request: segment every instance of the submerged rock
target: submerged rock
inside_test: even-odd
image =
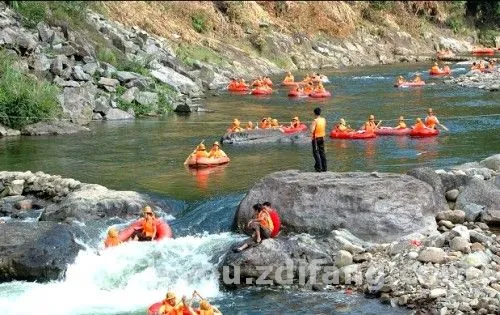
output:
[[[279,130],[267,129],[257,129],[253,130],[246,130],[239,132],[229,132],[222,136],[221,141],[225,144],[250,144],[273,143],[307,143],[311,140],[308,136],[307,132],[302,132],[291,134],[286,134]]]
[[[378,242],[394,240],[409,233],[423,231],[430,227],[436,228],[434,216],[441,208],[442,202],[437,202],[434,190],[426,183],[406,175],[383,173],[376,177],[366,173],[313,173],[291,170],[270,174],[255,184],[240,204],[235,219],[235,227],[242,231],[253,214],[252,205],[259,202],[270,201],[280,212],[282,223],[286,232],[301,232],[327,234],[334,229],[344,228],[366,241]]]

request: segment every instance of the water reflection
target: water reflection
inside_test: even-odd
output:
[[[186,166],[185,167],[189,174],[193,175],[196,182],[196,186],[200,192],[207,192],[209,185],[209,179],[212,179],[212,181],[217,181],[217,178],[221,179],[224,175],[224,169],[230,164],[223,164],[225,165],[214,166],[212,167],[194,168]]]

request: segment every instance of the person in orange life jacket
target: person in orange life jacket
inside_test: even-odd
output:
[[[215,141],[209,153],[209,158],[218,158],[227,156],[224,151],[223,152],[220,148],[220,145],[218,141]]]
[[[415,130],[420,130],[427,129],[427,128],[423,122],[422,122],[420,118],[416,118],[416,124],[411,127]]]
[[[166,293],[166,298],[162,301],[162,305],[158,310],[157,314],[162,315],[181,315],[185,314],[196,315],[196,314],[187,301],[185,296],[183,296],[181,302],[177,304],[175,292],[170,291]]]
[[[156,226],[156,220],[153,212],[150,206],[146,206],[143,211],[142,226],[141,228],[136,229],[133,233],[130,238],[133,240],[144,241],[152,241],[156,236],[157,231]]]
[[[398,125],[393,129],[403,129],[407,128],[406,123],[403,121],[405,120],[403,116],[400,116],[398,121]]]
[[[195,311],[200,315],[222,315],[222,314],[219,310],[215,308],[206,300],[201,300],[199,304],[199,308]]]
[[[370,115],[368,121],[366,122],[365,123],[362,128],[363,129],[367,132],[365,133],[374,133],[377,128],[377,124],[375,124],[375,119],[374,115]]]
[[[112,247],[116,246],[122,243],[118,236],[119,236],[118,229],[117,231],[116,227],[111,227],[108,231],[108,235],[104,243],[105,247],[105,248]]]
[[[436,125],[440,124],[439,123],[439,121],[437,118],[434,114],[432,108],[429,108],[427,112],[427,116],[425,120],[425,123],[426,127],[433,129],[436,129]]]
[[[337,131],[342,132],[351,132],[352,130],[350,126],[345,124],[347,123],[345,121],[342,117],[339,121],[339,123],[336,127]]]
[[[315,118],[312,123],[311,127],[312,149],[313,155],[315,162],[314,169],[318,172],[327,172],[327,163],[324,146],[324,139],[326,132],[326,122],[325,118],[320,116],[321,114],[321,108],[318,107],[314,109]]]
[[[253,205],[254,213],[254,219],[250,220],[247,225],[253,232],[252,236],[241,246],[232,250],[235,252],[240,252],[252,246],[260,244],[263,239],[271,238],[271,234],[274,228],[274,226],[268,211],[262,206],[263,205],[259,203]]]

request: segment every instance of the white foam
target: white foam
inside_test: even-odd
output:
[[[355,76],[351,79],[356,80],[383,80],[388,78],[381,76],[380,76]]]
[[[217,268],[211,261],[213,255],[226,249],[236,239],[236,235],[228,233],[199,236],[189,236],[157,242],[133,242],[98,252],[93,249],[81,251],[72,265],[68,268],[65,280],[43,284],[20,282],[0,284],[0,315],[41,314],[62,315],[73,314],[113,314],[136,311],[145,312],[148,306],[162,299],[168,289],[173,289],[179,296],[184,295],[190,296],[195,289],[203,296],[211,298],[220,295]]]

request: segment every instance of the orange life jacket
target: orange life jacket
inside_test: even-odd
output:
[[[376,128],[376,124],[373,122],[366,122],[365,125],[365,129],[366,133],[374,133]]]
[[[432,72],[439,72],[440,70],[438,66],[432,66],[431,69]]]
[[[418,122],[420,123],[416,123],[413,127],[414,130],[421,130],[426,128],[425,124],[422,122]]]
[[[202,151],[197,151],[195,155],[198,158],[204,157],[208,157],[208,153],[206,151],[200,150]]]
[[[154,233],[155,225],[155,220],[147,221],[149,220],[144,219],[142,226],[143,228],[143,234],[148,237],[152,237]]]
[[[110,237],[108,236],[104,242],[105,248],[112,247],[116,246],[122,243],[120,239],[117,237]]]
[[[326,119],[322,117],[319,117],[315,119],[316,123],[315,129],[313,131],[313,138],[317,138],[324,137],[326,133]]]
[[[225,156],[227,155],[221,150],[219,149],[211,149],[211,151],[209,153],[209,157],[218,158]]]
[[[258,219],[261,226],[271,231],[273,231],[274,227],[273,221],[271,219],[269,212],[266,210],[262,210],[258,215],[257,219]]]
[[[436,117],[432,115],[433,116],[427,116],[425,120],[425,125],[430,128],[435,129],[435,127],[438,122]]]
[[[212,309],[208,310],[204,310],[198,309],[197,312],[200,315],[214,315],[214,310]]]

